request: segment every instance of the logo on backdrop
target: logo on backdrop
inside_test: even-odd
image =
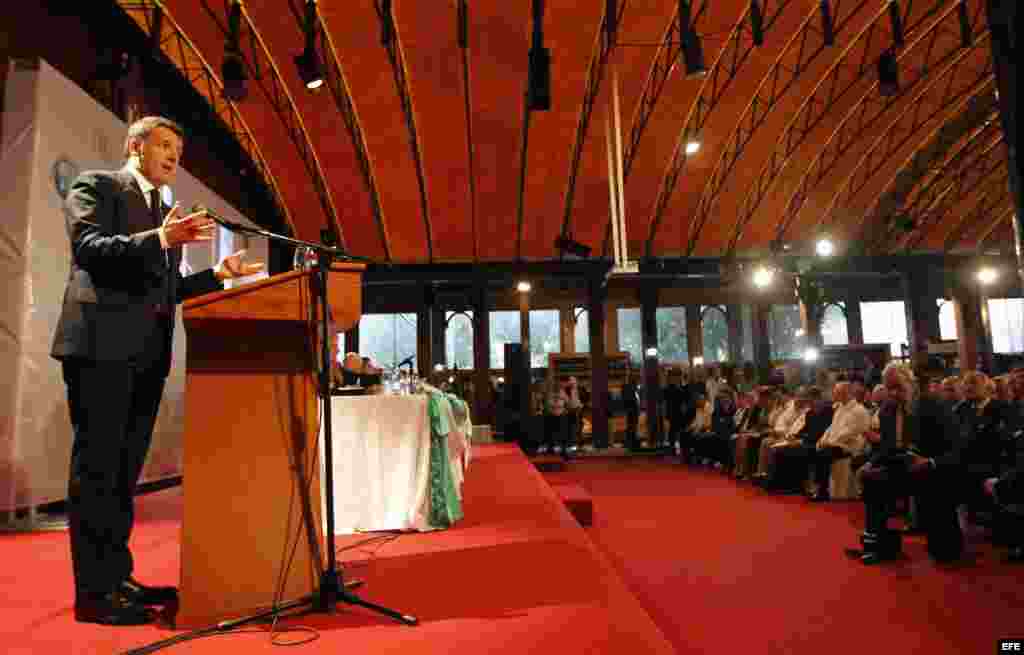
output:
[[[66,156],[60,156],[54,163],[52,167],[52,176],[56,191],[59,196],[63,201],[66,197],[74,180],[79,173],[79,167]]]

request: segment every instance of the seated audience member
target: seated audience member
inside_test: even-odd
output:
[[[963,375],[960,386],[963,399],[954,407],[954,413],[967,437],[966,444],[962,452],[963,482],[967,491],[964,499],[972,510],[976,510],[985,497],[982,493],[982,485],[985,479],[998,476],[1005,446],[1005,436],[1008,431],[1007,413],[1008,407],[1002,402],[993,398],[993,383],[983,372],[971,371]]]
[[[739,411],[739,398],[733,389],[728,386],[723,386],[719,391],[712,415],[712,427],[707,446],[707,457],[722,468],[727,473],[732,469],[731,440],[736,431],[736,415]]]
[[[743,425],[738,426],[735,440],[733,461],[735,462],[734,472],[736,477],[740,479],[747,478],[753,471],[754,455],[747,456],[753,450],[755,454],[765,433],[769,433],[782,405],[780,394],[770,387],[760,387],[756,393],[756,404],[746,414]]]
[[[801,420],[794,424],[786,438],[770,447],[766,453],[767,463],[767,475],[763,480],[764,486],[770,490],[792,492],[799,492],[808,476],[810,461],[816,445],[828,429],[833,420],[833,409],[832,404],[817,387],[811,386],[803,389],[798,397],[801,404],[806,407]]]
[[[863,548],[846,548],[846,554],[868,565],[901,556],[901,534],[887,526],[895,499],[909,495],[915,496],[920,520],[927,537],[928,552],[936,561],[952,561],[962,554],[963,540],[956,512],[959,457],[962,440],[956,419],[944,404],[918,391],[913,373],[909,367],[893,362],[884,369],[883,381],[889,397],[879,414],[879,440],[861,474],[866,515],[865,527],[861,539]]]
[[[668,382],[662,394],[665,415],[669,421],[668,437],[669,445],[675,448],[676,455],[681,455],[683,434],[687,426],[684,424],[685,402],[685,393],[682,383],[682,372],[677,368],[672,368],[668,373]]]
[[[568,421],[566,415],[568,399],[564,389],[560,385],[553,375],[547,382],[547,391],[546,395],[544,440],[539,452],[551,452],[568,455]]]
[[[816,393],[815,398],[811,398],[805,394],[812,387],[805,387],[800,389],[790,402],[786,409],[779,413],[773,426],[773,432],[762,439],[756,454],[755,479],[766,480],[772,460],[773,454],[770,449],[774,446],[789,440],[798,441],[797,435],[803,428],[806,413],[815,400],[819,400],[821,396],[820,390],[815,386]]]
[[[711,431],[712,407],[703,394],[698,394],[695,403],[695,411],[693,420],[687,425],[682,438],[681,456],[684,462],[689,463],[695,460],[698,440]]]
[[[987,479],[983,484],[984,493],[1004,512],[1010,523],[1008,531],[1010,550],[1006,558],[1007,562],[1018,563],[1024,562],[1024,468],[1018,467],[1007,471],[1000,476]],[[1020,459],[1024,459],[1024,452],[1022,452]]]
[[[828,499],[831,470],[834,461],[853,457],[862,453],[866,446],[864,434],[871,428],[871,416],[867,409],[853,396],[854,385],[849,383],[838,383],[833,390],[833,405],[834,413],[832,423],[815,446],[814,461],[814,478],[815,492],[811,495],[811,500],[820,501]]]
[[[939,393],[940,400],[945,404],[947,409],[951,409],[958,402],[963,399],[960,388],[960,382],[959,377],[951,376],[943,379],[941,383],[941,389]]]

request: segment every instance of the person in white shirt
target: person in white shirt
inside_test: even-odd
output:
[[[833,400],[834,412],[832,424],[817,443],[813,464],[814,470],[815,491],[811,496],[811,500],[818,501],[828,500],[828,491],[832,465],[835,460],[861,455],[866,446],[865,433],[871,429],[871,414],[853,397],[850,383],[841,382],[836,384],[833,390]]]
[[[799,443],[798,436],[805,426],[806,415],[812,400],[805,394],[806,389],[801,389],[787,407],[776,418],[773,428],[773,434],[764,438],[760,444],[757,461],[757,470],[754,477],[758,480],[763,480],[767,479],[772,463],[775,450],[787,443]]]

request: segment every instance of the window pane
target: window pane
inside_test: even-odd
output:
[[[578,353],[590,353],[589,328],[589,312],[581,308],[574,308],[574,314],[577,317],[576,321],[574,337],[575,341],[575,351]]]
[[[771,356],[772,360],[787,359],[796,359],[802,357],[803,335],[802,323],[798,305],[772,305],[769,314],[769,329]]]
[[[685,307],[661,307],[656,309],[656,322],[657,326],[659,358],[661,362],[670,363],[684,363],[688,361],[688,348]]]
[[[417,314],[364,314],[359,320],[359,354],[372,360],[376,365],[387,368],[393,368],[408,357],[412,356],[414,363],[417,352]]]
[[[1024,352],[1024,299],[1016,298],[988,299],[989,316],[992,334],[993,351],[997,353],[1019,353]]]
[[[953,301],[946,299],[935,299],[939,309],[939,314],[940,340],[957,340],[958,336]]]
[[[529,315],[531,362],[531,367],[543,368],[548,366],[548,353],[560,353],[560,319],[558,310],[530,310]]]
[[[822,341],[823,345],[848,345],[849,341],[848,336],[846,314],[840,306],[831,304],[826,307],[822,317],[821,331]]]
[[[725,310],[718,306],[702,307],[703,356],[706,363],[727,361],[729,356],[728,349],[728,325]]]
[[[618,324],[619,350],[630,354],[633,364],[639,364],[642,360],[641,352],[642,348],[641,315],[640,308],[621,308],[617,310]]]
[[[741,356],[744,362],[751,362],[754,360],[753,337],[753,327],[752,306],[748,305],[742,305],[741,310],[743,337]]]
[[[474,364],[473,353],[473,338],[472,311],[457,313],[447,311],[446,316],[448,320],[445,336],[446,352],[446,363],[448,368],[472,369]]]
[[[908,344],[908,334],[904,302],[900,301],[886,301],[882,302],[864,302],[860,304],[862,316],[864,343],[869,344],[889,343],[893,357],[900,357],[902,353],[901,345]]]
[[[504,368],[504,344],[509,343],[519,343],[521,339],[520,328],[520,311],[497,311],[491,312],[489,317],[490,367],[499,369]]]

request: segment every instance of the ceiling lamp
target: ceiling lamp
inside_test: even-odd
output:
[[[530,292],[532,287],[529,281],[520,281],[517,285],[517,290],[521,293],[526,293]]]
[[[323,73],[316,46],[317,26],[316,0],[309,0],[306,4],[306,15],[304,27],[305,39],[305,46],[302,53],[293,58],[300,78],[308,90],[315,90],[320,88],[324,82]]]
[[[753,278],[754,285],[760,288],[764,288],[772,284],[775,273],[773,269],[766,266],[760,266],[754,271]]]
[[[691,155],[695,154],[701,149],[701,143],[697,140],[692,138],[686,143],[685,150],[686,154]]]
[[[803,358],[806,363],[812,363],[816,362],[819,358],[820,353],[817,348],[809,347],[804,350]]]
[[[987,285],[991,284],[998,279],[998,270],[987,266],[980,269],[977,274],[977,278],[982,284]]]
[[[834,253],[834,245],[830,238],[826,237],[821,237],[816,243],[815,250],[817,255],[821,257],[831,257]]]

